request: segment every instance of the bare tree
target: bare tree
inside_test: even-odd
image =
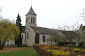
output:
[[[73,40],[76,42],[76,46],[78,46],[80,42],[84,42],[85,40],[85,28],[84,30],[82,23],[80,27],[80,24],[78,27],[78,23],[81,21],[79,21],[73,26],[77,26],[75,29],[76,34],[77,34],[75,39]],[[80,19],[83,19],[81,20],[84,24],[85,20],[85,9],[83,9],[83,13],[80,14]],[[78,30],[77,31],[77,29],[78,29]]]
[[[1,16],[1,13],[2,11],[0,7],[0,20],[4,18]]]
[[[78,46],[80,42],[84,42],[85,40],[85,31],[83,30],[83,26],[81,25],[79,30],[76,31],[76,38],[73,40],[76,42],[76,46]]]
[[[0,9],[0,20],[1,18],[1,7]]]

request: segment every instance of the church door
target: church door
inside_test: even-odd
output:
[[[39,44],[39,35],[40,34],[36,33],[35,40],[35,44]]]

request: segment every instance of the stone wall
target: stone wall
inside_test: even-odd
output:
[[[51,35],[45,34],[40,34],[39,37],[39,44],[51,45],[51,40],[49,40],[53,37]],[[45,36],[45,42],[43,42],[43,36]],[[56,43],[52,41],[52,45],[56,45]]]
[[[26,44],[26,42],[25,33],[21,33],[22,38],[23,36],[22,40],[22,44]]]
[[[31,27],[27,26],[25,32],[28,33],[28,38],[26,35],[26,42],[27,46],[33,46],[35,43],[35,33],[33,29]]]

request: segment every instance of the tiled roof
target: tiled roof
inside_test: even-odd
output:
[[[64,34],[71,33],[75,33],[72,31],[60,31]]]
[[[36,15],[36,14],[33,9],[31,5],[31,7],[29,11],[26,15],[31,14]]]
[[[31,25],[31,27],[36,33],[43,34],[55,35],[59,32],[58,31],[57,29],[52,29],[41,27],[32,27]]]
[[[78,34],[76,32],[72,31],[61,31],[65,36],[70,37],[74,37]]]

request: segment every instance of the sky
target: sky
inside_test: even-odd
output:
[[[32,6],[34,10],[37,15],[37,25],[41,27],[54,28],[62,27],[66,25],[68,26],[72,26],[73,25],[77,22],[79,21],[80,22],[80,24],[84,24],[84,22],[81,22],[80,21],[82,21],[82,17],[81,19],[80,16],[83,12],[83,10],[85,7],[85,0],[32,0],[32,3],[31,3],[31,0],[0,0],[1,15],[2,17],[12,20],[16,20],[16,18],[18,14],[19,13],[21,17],[23,27],[25,24],[25,16],[28,12],[31,6],[31,4],[33,5]]]

